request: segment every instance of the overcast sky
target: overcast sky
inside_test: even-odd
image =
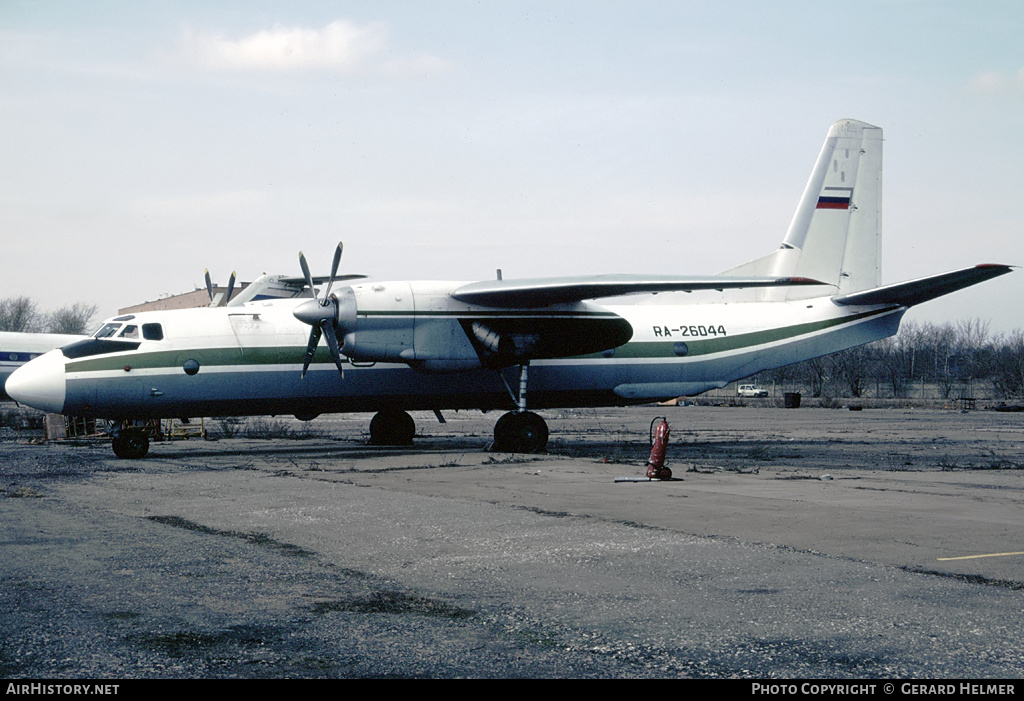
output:
[[[598,273],[713,274],[769,252],[779,245],[830,124],[841,117],[863,120],[885,129],[884,282],[894,282],[979,263],[1024,264],[1024,2],[898,0],[848,2],[438,1],[148,2],[0,0],[0,226],[5,247],[0,298],[28,294],[46,311],[77,301],[96,303],[102,318],[122,307],[201,287],[205,267],[223,284],[233,269],[246,281],[262,272],[298,274],[297,252],[304,250],[315,273],[326,273],[337,240],[345,242],[344,271],[386,278],[489,280],[500,267],[506,278]],[[913,309],[907,319],[936,322],[972,318],[988,320],[994,333],[1024,328],[1024,270]]]

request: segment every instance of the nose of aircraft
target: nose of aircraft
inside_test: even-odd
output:
[[[13,372],[6,380],[5,389],[8,395],[19,403],[53,413],[62,413],[66,396],[66,389],[64,365],[64,357],[60,350],[53,350],[25,364]]]

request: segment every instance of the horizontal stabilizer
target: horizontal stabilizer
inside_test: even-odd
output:
[[[459,287],[451,292],[452,297],[465,303],[497,307],[536,307],[616,296],[673,291],[721,290],[743,288],[825,284],[815,280],[792,277],[742,277],[708,276],[686,277],[623,275],[596,275],[596,276],[511,280],[495,280],[470,283]]]
[[[1013,266],[994,264],[983,264],[968,268],[901,283],[879,287],[846,295],[833,297],[832,301],[837,305],[852,306],[891,304],[910,307],[1010,272]]]

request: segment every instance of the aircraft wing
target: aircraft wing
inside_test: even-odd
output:
[[[826,284],[807,278],[799,278],[703,276],[687,277],[625,275],[613,275],[482,281],[462,285],[451,292],[453,298],[466,303],[495,307],[538,307],[608,297],[636,294],[675,291],[718,290],[744,288]]]
[[[982,264],[976,266],[918,279],[831,298],[835,304],[846,306],[892,304],[910,307],[1010,272],[1014,266],[995,264]]]
[[[304,277],[280,277],[277,281],[283,284],[298,286],[301,288],[306,286],[306,282]],[[346,275],[337,275],[333,277],[334,282],[339,282],[358,279],[364,279],[368,276],[359,274],[348,274]],[[313,283],[318,285],[329,282],[332,278],[329,276],[312,276]]]

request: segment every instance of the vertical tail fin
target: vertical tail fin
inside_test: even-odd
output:
[[[823,146],[782,245],[773,253],[725,272],[724,275],[756,275],[808,277],[835,285],[841,295],[876,287],[880,284],[882,192],[882,129],[856,120],[840,120],[832,125]],[[757,293],[764,299],[798,299],[822,294],[809,288],[794,287],[787,290],[762,290]]]

